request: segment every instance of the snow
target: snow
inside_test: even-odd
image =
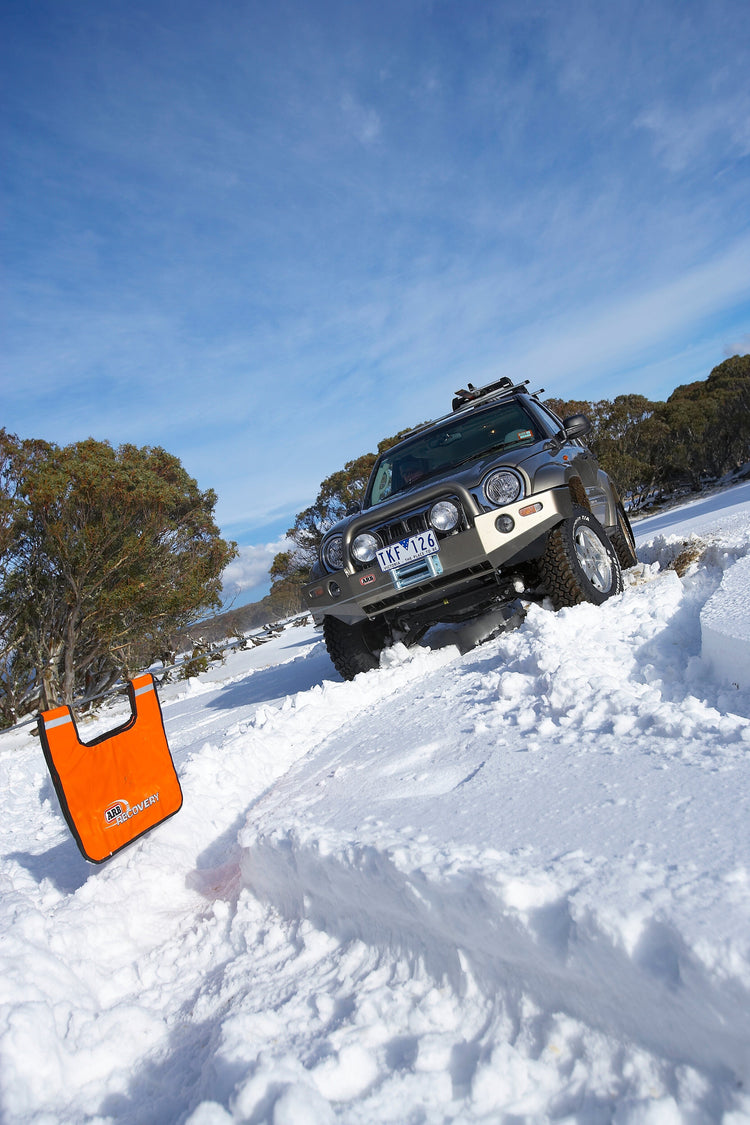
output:
[[[0,1119],[10,1123],[104,1122],[278,1125],[567,1122],[666,1125],[681,1122],[737,1124],[750,1120],[750,633],[750,484],[636,523],[639,566],[627,574],[625,593],[600,608],[584,605],[557,614],[532,606],[522,626],[471,649],[459,630],[435,630],[429,647],[392,650],[378,670],[347,684],[339,680],[314,629],[290,627],[266,645],[235,654],[200,680],[164,686],[159,696],[185,799],[181,812],[100,867],[84,862],[62,818],[37,740],[26,729],[0,735]],[[88,728],[86,738],[121,719],[121,704]]]
[[[750,605],[747,599],[747,592],[750,588],[750,555],[738,560],[724,576],[720,587],[708,601],[701,612],[702,655],[712,666],[715,675],[723,682],[750,692]]]

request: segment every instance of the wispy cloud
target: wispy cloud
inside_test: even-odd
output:
[[[382,124],[380,116],[375,109],[363,105],[347,92],[342,99],[342,109],[346,123],[358,141],[364,145],[371,145],[380,138],[382,130]]]
[[[635,125],[651,133],[658,157],[670,172],[680,173],[694,166],[709,161],[721,171],[722,159],[726,164],[750,156],[750,96],[742,86],[731,98],[692,108],[658,105],[645,110],[636,118]]]
[[[518,358],[528,371],[544,371],[570,387],[592,386],[607,369],[631,370],[640,358],[647,358],[653,349],[675,347],[720,310],[740,304],[750,304],[750,238],[746,238],[709,262],[703,262],[676,279],[662,280],[662,284],[641,291],[622,294],[615,300],[601,300],[579,310],[576,318],[563,317],[545,325],[542,340],[534,347],[526,334],[514,347]]]
[[[750,354],[750,332],[749,332],[738,338],[736,338],[724,346],[724,355],[727,357]]]

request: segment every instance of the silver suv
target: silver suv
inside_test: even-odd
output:
[[[622,570],[637,563],[632,530],[615,486],[582,441],[591,424],[582,414],[561,420],[523,385],[504,378],[488,386],[456,391],[452,414],[420,427],[378,457],[361,504],[325,534],[318,563],[303,591],[303,604],[323,628],[327,650],[344,679],[376,667],[383,648],[397,641],[413,644],[435,623],[462,621],[498,607],[510,617],[517,602],[549,598],[556,609],[586,601],[598,604],[623,590]]]

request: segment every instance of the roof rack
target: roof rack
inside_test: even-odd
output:
[[[508,377],[503,377],[496,381],[479,388],[474,387],[472,383],[468,383],[466,389],[460,389],[454,392],[454,397],[452,401],[452,410],[456,411],[476,403],[480,400],[490,397],[502,396],[518,392],[529,393],[526,389],[530,380],[525,380],[521,383],[516,384]]]
[[[515,385],[509,377],[504,377],[497,381],[476,389],[471,383],[467,383],[467,388],[456,391],[452,403],[452,413],[425,421],[408,430],[402,439],[405,443],[415,437],[423,431],[449,420],[455,412],[481,405],[486,401],[496,398],[501,399],[515,393],[524,393],[535,399],[544,392],[543,388],[533,392],[527,390],[529,379]]]

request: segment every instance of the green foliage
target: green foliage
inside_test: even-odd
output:
[[[547,404],[561,417],[582,412],[592,420],[593,430],[586,440],[604,468],[617,482],[622,492],[632,492],[637,499],[654,489],[665,490],[682,483],[698,489],[704,479],[715,479],[737,468],[750,458],[750,355],[732,357],[713,369],[707,379],[678,387],[666,402],[652,402],[641,395],[620,395],[612,401],[586,402],[547,400]]]
[[[189,680],[207,672],[211,666],[225,663],[225,658],[222,651],[214,647],[208,642],[204,640],[198,640],[194,645],[191,655],[181,664],[177,679],[182,680]]]
[[[221,539],[212,515],[217,497],[210,489],[203,493],[174,456],[159,448],[111,445],[91,439],[63,447],[40,441],[22,441],[0,430],[0,653],[1,717],[7,722],[26,712],[73,700],[77,693],[94,694],[155,659],[169,647],[169,636],[201,613],[220,604],[221,573],[237,550]]]
[[[673,474],[681,474],[697,487],[703,475],[717,476],[747,460],[750,455],[750,355],[733,357],[713,369],[707,380],[677,387],[664,406],[664,417],[672,438],[669,453],[669,463]]]

